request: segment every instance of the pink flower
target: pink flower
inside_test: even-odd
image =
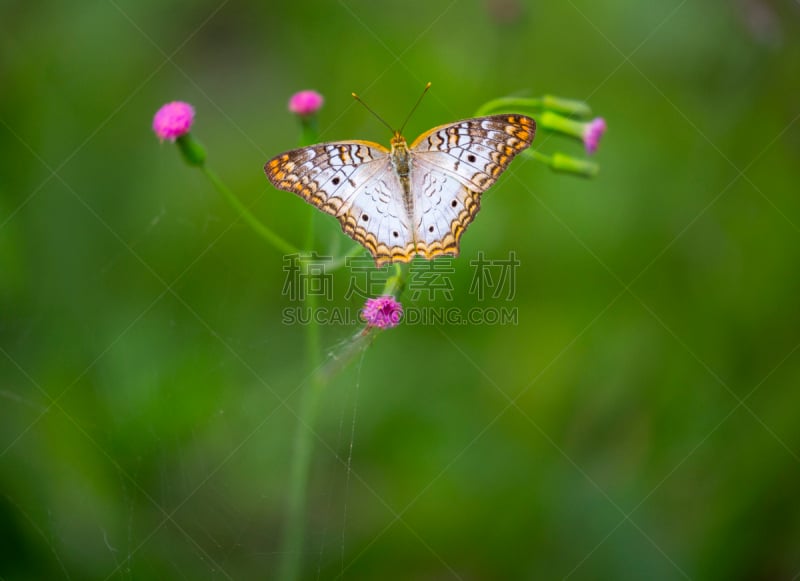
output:
[[[324,102],[322,95],[312,90],[306,90],[294,94],[289,101],[288,107],[290,112],[303,116],[309,116],[317,113],[322,106]]]
[[[376,298],[367,300],[362,311],[362,315],[368,325],[380,328],[390,328],[398,325],[403,314],[402,306],[392,295],[387,295]]]
[[[178,138],[188,133],[194,120],[194,110],[192,106],[185,102],[175,101],[163,105],[154,116],[152,128],[160,140],[169,140],[174,141]]]
[[[600,140],[607,128],[606,121],[602,118],[598,117],[585,124],[583,132],[583,142],[588,153],[592,154],[597,150]]]

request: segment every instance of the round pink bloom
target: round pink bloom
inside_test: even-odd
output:
[[[362,311],[362,315],[368,325],[380,328],[390,328],[398,325],[403,314],[402,306],[392,295],[387,295],[376,298],[367,300]]]
[[[153,129],[160,140],[174,140],[189,132],[194,119],[194,108],[186,102],[175,101],[163,105],[156,113],[153,120]]]
[[[312,90],[306,90],[294,94],[289,101],[288,107],[290,112],[303,116],[307,116],[315,114],[322,106],[324,102],[322,95]]]
[[[585,147],[588,153],[594,153],[598,148],[600,140],[607,128],[605,120],[602,118],[596,118],[585,124],[583,135],[583,139]]]

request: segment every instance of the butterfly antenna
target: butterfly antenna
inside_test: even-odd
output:
[[[423,90],[422,94],[420,96],[401,127],[398,133],[402,133],[405,126],[419,105],[422,99],[425,95],[431,86],[431,82],[428,82]]]
[[[394,133],[394,129],[381,117],[371,108],[353,91],[352,95],[354,99],[360,103],[371,113],[382,123],[387,126],[392,133]]]

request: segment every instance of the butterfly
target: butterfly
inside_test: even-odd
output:
[[[324,143],[287,151],[269,160],[264,167],[267,177],[275,187],[298,195],[321,210],[336,217],[345,233],[365,247],[373,257],[378,267],[391,262],[410,262],[416,254],[430,259],[443,255],[458,256],[460,238],[479,210],[481,194],[491,187],[516,155],[530,146],[535,134],[536,124],[530,117],[516,114],[503,114],[468,119],[436,127],[422,134],[409,146],[399,130],[394,131],[390,150],[377,143],[357,140]]]

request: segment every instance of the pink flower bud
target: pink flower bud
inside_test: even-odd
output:
[[[290,99],[288,105],[289,111],[295,114],[303,116],[309,116],[317,113],[322,106],[324,102],[322,95],[312,90],[306,90],[294,94]]]
[[[402,306],[392,295],[387,295],[376,298],[367,300],[362,311],[362,315],[368,325],[380,328],[390,328],[398,325],[403,314]]]
[[[153,130],[160,140],[169,140],[173,141],[189,132],[191,128],[195,114],[192,106],[185,102],[175,101],[163,105],[156,113],[153,120]]]
[[[583,133],[583,142],[588,153],[592,154],[597,150],[600,140],[607,128],[605,120],[598,117],[587,123],[585,125]]]

